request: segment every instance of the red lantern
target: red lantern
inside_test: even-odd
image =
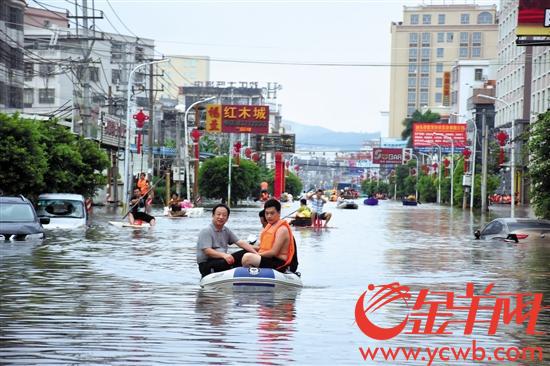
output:
[[[294,169],[297,173],[300,169],[300,166],[299,165],[295,165],[294,168]]]
[[[201,134],[199,130],[197,129],[193,129],[191,133],[191,136],[194,142],[197,143],[199,140],[201,136]]]
[[[242,147],[242,145],[240,141],[237,141],[234,145],[234,154],[237,166],[238,165],[240,165],[240,151]]]
[[[502,165],[504,161],[504,147],[506,144],[508,138],[508,134],[505,132],[501,130],[500,132],[496,134],[496,137],[499,142],[500,147],[499,164],[500,165]]]
[[[251,158],[252,153],[252,149],[248,147],[245,150],[245,155],[247,158]]]
[[[438,163],[436,162],[435,161],[432,165],[432,167],[434,170],[434,175],[436,175],[438,167]]]
[[[137,153],[140,154],[141,152],[141,129],[143,128],[144,124],[149,118],[148,116],[143,113],[143,110],[140,110],[139,112],[133,115],[133,119],[137,120],[136,121],[136,126],[138,129],[136,146],[137,144]]]
[[[465,173],[469,171],[469,161],[470,155],[473,153],[467,148],[465,148],[462,152],[462,153],[464,157],[464,171]]]
[[[445,158],[443,162],[445,168],[444,169],[444,176],[447,176],[448,174],[448,168],[450,164],[450,160],[447,158]]]
[[[261,157],[260,157],[259,153],[256,152],[251,155],[252,159],[254,162],[258,162],[259,161]]]

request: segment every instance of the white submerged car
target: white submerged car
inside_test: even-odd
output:
[[[37,214],[40,218],[45,217],[50,219],[50,223],[42,226],[46,229],[66,229],[85,228],[88,223],[88,214],[85,207],[85,200],[83,196],[76,194],[54,193],[42,194],[38,197],[37,210]]]

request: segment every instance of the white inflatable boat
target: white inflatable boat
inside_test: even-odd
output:
[[[204,288],[226,288],[230,287],[235,288],[241,286],[245,287],[282,288],[298,288],[302,287],[302,282],[299,275],[291,272],[283,273],[270,268],[250,268],[238,267],[226,271],[209,274],[201,279],[200,286]]]

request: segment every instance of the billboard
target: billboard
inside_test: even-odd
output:
[[[206,107],[206,131],[216,133],[222,132],[227,133],[242,133],[265,134],[269,133],[269,106],[259,105],[231,105],[209,104]]]
[[[413,147],[421,151],[430,151],[439,144],[443,151],[449,151],[452,145],[451,140],[452,139],[456,151],[461,151],[467,144],[466,132],[467,124],[447,124],[431,123],[413,122],[413,132],[412,130]]]
[[[273,151],[293,153],[295,152],[295,134],[268,134],[264,135],[256,136],[256,145],[255,150],[260,152]]]
[[[550,36],[550,2],[547,0],[519,0],[518,13],[518,22],[516,30],[516,36]]]
[[[449,106],[450,104],[450,94],[451,76],[451,72],[447,71],[445,73],[444,71],[443,84],[443,105],[445,106]]]
[[[403,164],[403,151],[406,149],[398,148],[373,148],[373,164]]]

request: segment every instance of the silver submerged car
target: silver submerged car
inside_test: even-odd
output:
[[[475,231],[474,235],[476,239],[489,240],[498,240],[519,243],[550,243],[550,220],[533,219],[525,218],[499,218],[490,222],[481,228]]]
[[[85,200],[82,195],[61,193],[50,193],[46,194],[41,194],[38,199],[37,206],[37,213],[40,218],[49,218],[51,222],[43,227],[49,229],[64,229],[85,228],[88,223],[88,214],[85,207]]]

